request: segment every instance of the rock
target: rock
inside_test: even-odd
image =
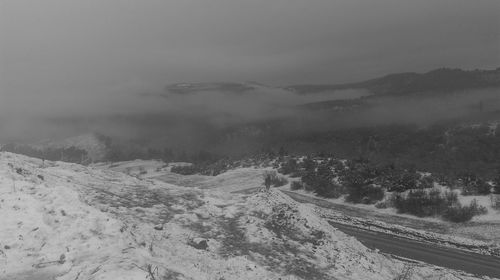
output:
[[[158,224],[154,226],[154,229],[157,230],[163,230],[163,224]]]
[[[60,263],[58,264],[64,264],[66,260],[65,254],[61,254],[58,262]]]
[[[199,238],[195,238],[188,244],[191,246],[197,249],[202,250],[208,250],[208,241],[207,239]]]

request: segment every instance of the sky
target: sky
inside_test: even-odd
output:
[[[493,69],[500,66],[500,0],[234,0],[0,0],[0,111],[52,110],[70,104],[69,109],[84,105],[89,106],[98,96],[102,101],[111,96],[160,90],[167,84],[179,82],[256,81],[272,85],[285,85],[307,83],[333,83],[352,82],[398,72],[423,72],[440,67]]]

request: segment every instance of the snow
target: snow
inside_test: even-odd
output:
[[[492,206],[492,199],[496,196],[493,194],[489,195],[485,195],[465,196],[459,195],[459,200],[462,205],[470,205],[471,201],[475,199],[479,205],[486,207],[489,213],[473,217],[473,221],[480,222],[487,222],[498,223],[500,226],[500,210],[494,209]]]
[[[166,164],[160,160],[135,160],[131,161],[127,161],[116,163],[97,163],[92,165],[92,167],[100,169],[109,170],[125,173],[132,176],[144,178],[151,178],[156,177],[162,175],[169,170],[170,166]]]
[[[9,153],[0,153],[0,279],[56,279],[61,280],[96,279],[193,279],[394,279],[403,272],[407,264],[366,248],[355,239],[340,232],[328,224],[308,205],[298,203],[276,190],[248,195],[230,193],[231,184],[253,185],[258,176],[249,170],[242,170],[214,179],[210,184],[221,184],[224,188],[185,188],[147,178],[139,178],[104,168],[96,168],[60,162],[47,162],[43,167],[40,160]],[[455,272],[421,264],[413,268],[412,279],[450,279],[474,279]],[[247,178],[238,172],[249,173]]]
[[[435,217],[426,217],[422,218],[405,214],[399,214],[393,208],[379,209],[372,205],[346,203],[343,198],[332,199],[322,198],[303,190],[291,191],[285,186],[281,188],[284,192],[293,193],[319,201],[323,201],[332,203],[336,205],[349,207],[349,216],[342,212],[310,204],[320,216],[334,221],[341,224],[344,224],[366,229],[372,231],[378,231],[424,242],[431,242],[442,245],[483,254],[492,255],[499,255],[500,251],[500,241],[498,233],[500,224],[497,218],[498,210],[489,209],[492,219],[484,219],[485,222],[477,221],[469,222],[464,224],[458,223],[447,222]],[[475,197],[464,196],[458,196],[462,203],[470,202]],[[479,202],[486,201],[489,196],[483,196]]]
[[[206,176],[196,184],[196,186],[205,189],[211,189],[216,188],[223,191],[232,192],[261,187],[263,186],[263,176],[266,171],[272,169],[260,168],[236,168],[223,173],[216,176]]]

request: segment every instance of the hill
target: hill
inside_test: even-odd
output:
[[[247,82],[249,83],[237,83],[221,82],[217,83],[178,83],[166,86],[165,91],[169,93],[180,94],[187,94],[201,92],[213,92],[226,93],[224,92],[233,93],[243,93],[259,89],[262,85],[255,83]]]
[[[317,215],[310,206],[295,202],[278,191],[264,192],[248,195],[226,193],[215,189],[205,190],[181,187],[149,179],[141,179],[105,169],[97,169],[61,162],[42,162],[38,159],[2,152],[0,156],[0,219],[2,223],[0,230],[0,279],[9,279],[211,279],[394,279],[404,273],[405,264],[366,248],[359,242],[335,229]],[[412,279],[432,279],[446,275],[447,279],[459,279],[454,272],[440,270],[424,265],[413,267]]]
[[[425,73],[401,73],[386,75],[386,76],[362,82],[343,84],[303,85],[294,85],[287,88],[301,94],[315,93],[345,89],[366,89],[377,95],[396,95],[429,92],[445,92],[494,87],[500,87],[500,68],[493,70],[476,70],[470,71],[458,69],[441,68]]]

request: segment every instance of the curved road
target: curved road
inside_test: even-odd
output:
[[[380,250],[382,252],[439,266],[463,271],[477,275],[481,275],[500,278],[500,258],[468,252],[461,250],[425,243],[398,237],[388,234],[369,231],[329,221],[330,224],[341,231],[356,238],[367,247]]]
[[[476,275],[500,278],[500,258],[491,256],[474,253],[429,243],[424,243],[406,238],[384,233],[366,230],[356,227],[329,221],[330,224],[341,231],[356,238],[367,247],[373,249],[377,249],[381,252],[438,266],[462,271]],[[308,197],[303,197],[299,194],[293,193],[293,195],[287,191],[282,191],[293,199],[299,202],[315,203]],[[252,188],[245,190],[237,191],[234,193],[244,193],[248,194],[256,191],[260,188]],[[324,205],[318,204],[316,205],[324,207]]]

